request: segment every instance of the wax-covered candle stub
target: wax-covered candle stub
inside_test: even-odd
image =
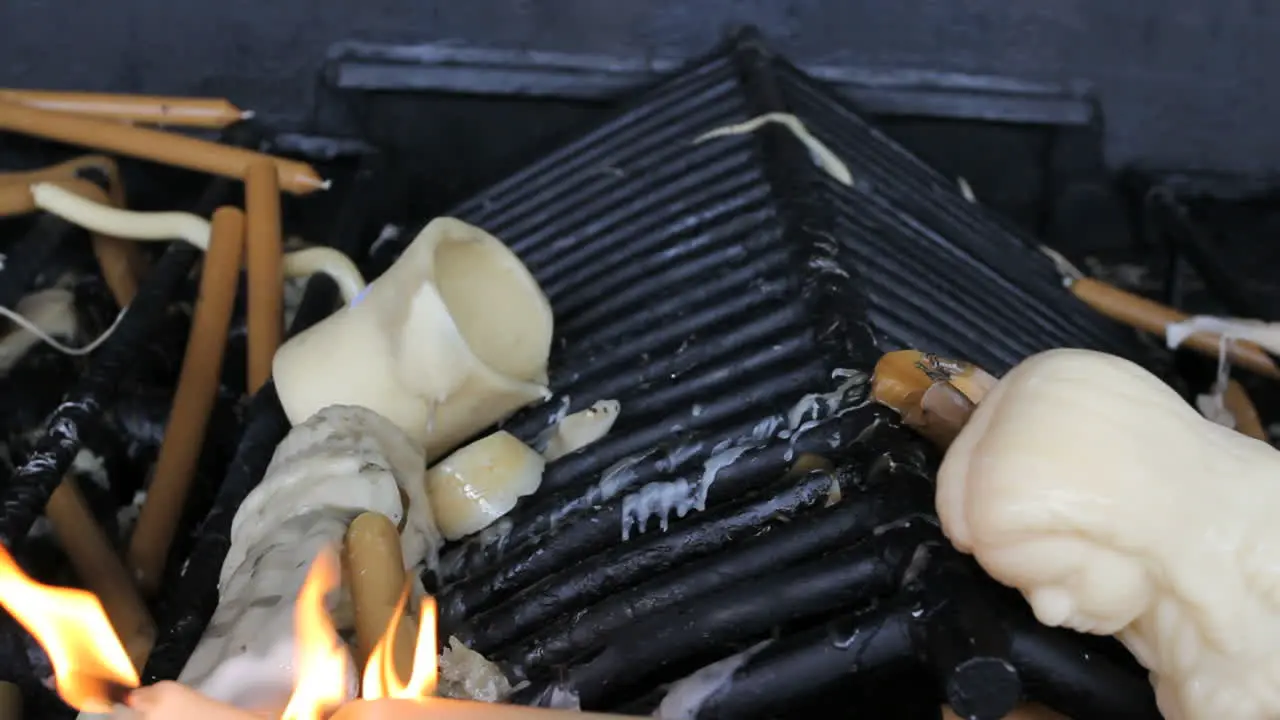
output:
[[[534,493],[540,485],[546,462],[545,458],[506,431],[497,431],[458,450],[428,470],[426,485],[438,526],[446,539],[455,540],[483,529],[510,511],[520,498]]]
[[[274,357],[273,374],[280,400],[291,422],[300,423],[325,406],[336,404],[361,405],[387,417],[417,442],[433,461],[462,441],[523,406],[548,396],[545,383],[553,326],[550,304],[524,265],[502,242],[480,229],[449,217],[430,221],[397,261],[354,302],[284,344]]]
[[[245,499],[232,522],[231,542],[219,581],[219,603],[212,620],[178,680],[226,702],[233,699],[209,690],[215,679],[234,692],[243,692],[216,675],[233,658],[261,660],[263,667],[253,679],[261,695],[287,695],[296,682],[292,658],[294,599],[305,581],[308,565],[324,548],[341,547],[351,521],[362,512],[381,512],[398,527],[403,519],[400,543],[405,565],[415,568],[434,563],[437,549],[442,543],[423,484],[425,461],[419,447],[393,424],[364,407],[328,407],[290,432],[277,448],[260,484]],[[279,657],[274,664],[264,658]]]
[[[945,457],[938,476],[937,508],[945,533],[960,550],[972,553],[990,576],[1023,592],[1040,622],[1096,634],[1115,634],[1150,672],[1164,716],[1184,720],[1261,720],[1280,717],[1280,666],[1273,657],[1280,642],[1280,530],[1273,513],[1280,504],[1280,450],[1203,418],[1162,380],[1127,360],[1091,351],[1057,350],[1034,356],[1010,371],[979,405]]]

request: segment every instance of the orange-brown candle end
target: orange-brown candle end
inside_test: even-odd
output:
[[[922,393],[914,396],[917,401],[901,411],[904,423],[943,449],[949,447],[967,422],[975,406],[969,398],[949,382],[937,382]]]
[[[887,353],[878,361],[873,372],[871,395],[876,401],[901,413],[916,403],[918,396],[937,382],[948,382],[975,403],[981,402],[982,397],[997,383],[995,378],[975,365],[915,350],[901,350]]]
[[[880,358],[873,371],[871,385],[871,395],[875,401],[901,413],[918,401],[918,395],[928,388],[933,382],[926,374],[920,363],[923,354],[913,350],[902,350],[887,353]]]

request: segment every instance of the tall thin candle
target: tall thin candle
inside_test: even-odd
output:
[[[42,90],[0,89],[0,98],[9,101],[44,110],[92,116],[119,121],[220,129],[253,115],[220,98],[200,98],[86,92],[66,92]]]
[[[250,167],[245,179],[245,200],[247,220],[248,342],[248,380],[250,393],[254,393],[270,378],[273,358],[282,341],[283,329],[283,294],[284,266],[279,187],[276,173],[270,163],[258,162]]]
[[[157,590],[186,500],[202,446],[205,430],[216,398],[226,341],[238,283],[244,244],[244,214],[237,207],[223,207],[214,212],[210,242],[201,275],[199,293],[185,355],[163,441],[146,501],[141,508],[130,543],[129,560],[144,592],[151,594]]]
[[[167,132],[97,119],[43,110],[0,99],[0,129],[97,149],[234,179],[242,179],[250,166],[265,159],[275,165],[279,178],[280,187],[293,194],[304,194],[327,188],[328,184],[309,165],[252,151]]]

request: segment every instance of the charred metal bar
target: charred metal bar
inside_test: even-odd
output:
[[[917,626],[918,644],[931,667],[941,695],[961,717],[983,720],[999,720],[1013,710],[1022,695],[1023,685],[1011,658],[1011,642],[1008,630],[1001,621],[1002,608],[995,607],[976,591],[977,577],[969,571],[967,559],[962,559],[948,546],[930,549],[935,555],[921,580],[919,590],[929,611]]]
[[[649,483],[698,472],[697,464],[709,461],[709,454],[681,454],[678,450],[646,451],[623,457],[611,466],[592,472],[605,449],[593,447],[590,453],[573,454],[549,466],[544,484],[553,479],[592,478],[593,483],[550,494],[530,503],[517,506],[507,518],[511,531],[499,537],[500,545],[484,533],[469,538],[445,554],[441,564],[444,583],[471,576],[447,592],[464,599],[459,604],[480,609],[479,604],[497,601],[502,588],[518,587],[519,580],[504,575],[524,575],[522,557],[540,556],[531,560],[544,568],[574,556],[586,547],[587,537],[605,539],[604,530],[586,526],[575,528],[568,524],[597,523],[605,513],[595,509],[606,503],[615,517],[621,518],[621,495]],[[752,439],[754,429],[774,423],[781,429],[787,421],[785,412],[761,418],[715,434],[714,438],[740,438],[743,445],[758,443],[761,447],[747,449],[738,459],[719,470],[709,492],[708,506],[741,495],[742,490],[770,472],[779,473],[789,465],[795,454],[806,452],[829,453],[831,449],[856,437],[861,431],[881,420],[888,426],[892,414],[881,407],[856,408],[822,421],[796,438],[784,440]],[[856,405],[864,389],[852,388],[846,401],[848,406]],[[731,397],[722,403],[727,410],[739,401]],[[547,544],[568,549],[539,552]],[[666,437],[653,440],[647,447],[659,447]],[[702,411],[703,417],[717,411],[710,406]]]
[[[583,664],[569,668],[562,686],[575,693],[584,707],[607,707],[612,700],[647,681],[665,679],[662,671],[693,658],[730,654],[743,643],[769,634],[771,629],[861,605],[892,593],[901,585],[921,543],[941,541],[937,527],[923,520],[899,526],[849,547],[782,571],[757,577],[696,600],[689,600],[634,624],[603,640],[603,648]]]
[[[1032,698],[1070,717],[1103,720],[1158,720],[1162,717],[1156,706],[1153,690],[1143,670],[1119,665],[1104,653],[1094,651],[1070,631],[1042,626],[1024,613],[1006,618],[1012,637],[1012,658]]]
[[[859,674],[875,675],[879,672],[907,668],[917,662],[913,637],[913,606],[894,603],[868,612],[852,614],[805,632],[755,648],[740,659],[740,664],[700,705],[691,716],[699,719],[750,720],[775,716],[801,698],[818,694],[838,683],[850,681]]]
[[[684,58],[621,57],[540,51],[478,48],[446,43],[394,45],[349,41],[331,46],[326,73],[331,86],[346,90],[461,93],[602,102],[612,100],[625,91],[648,85],[685,64]],[[806,72],[836,85],[840,92],[871,114],[1060,125],[1082,125],[1092,122],[1096,112],[1087,98],[1089,88],[1079,83],[1065,85],[1027,81],[1014,78],[931,71],[884,70],[846,66],[807,66]]]
[[[1262,306],[1242,288],[1238,275],[1223,259],[1219,241],[1212,237],[1191,215],[1190,209],[1182,203],[1171,188],[1158,185],[1150,190],[1146,197],[1146,208],[1151,217],[1166,234],[1166,241],[1182,254],[1197,272],[1207,287],[1231,315],[1238,317],[1267,318],[1274,315],[1270,308]]]
[[[779,640],[763,643],[742,655],[721,661],[720,685],[695,708],[684,709],[697,718],[769,718],[803,698],[816,696],[859,677],[879,679],[881,670],[927,667],[946,691],[937,693],[935,702],[960,700],[965,717],[998,720],[1021,698],[1022,685],[1012,663],[1008,628],[994,620],[997,609],[978,600],[976,578],[965,573],[965,562],[938,537],[935,530],[914,537],[908,527],[900,527],[894,567],[903,571],[908,590],[892,601]],[[625,648],[630,659],[648,659],[643,641],[634,648],[640,628],[652,643],[666,636],[662,623],[689,630],[682,642],[697,647],[686,656],[682,648],[663,646],[663,653],[696,658],[698,651],[722,650],[731,627],[763,637],[769,626],[766,614],[725,591],[722,597],[703,598],[690,609],[652,617],[619,638],[611,638],[603,650],[577,668],[570,668],[565,683],[526,687],[516,699],[542,704],[558,689],[576,691],[587,708],[610,704],[610,683],[621,693],[633,673],[645,674],[647,663],[617,666],[616,647]],[[858,603],[848,596],[834,605],[822,604],[840,590],[820,591],[801,580],[799,569],[779,575],[791,580],[752,588],[761,599],[772,598],[777,624],[796,619],[787,608],[817,612]],[[844,570],[814,576],[833,583],[861,572],[852,550],[828,557],[831,561],[844,560]],[[816,573],[824,559],[807,564],[805,569]],[[995,691],[984,685],[994,681]],[[954,600],[969,595],[965,603]]]
[[[368,231],[380,212],[376,209],[385,191],[384,159],[379,155],[371,153],[363,156],[357,169],[346,187],[338,187],[332,192],[342,192],[342,205],[332,226],[327,245],[343,252],[357,262],[367,248]],[[319,273],[308,280],[306,289],[288,334],[293,336],[322,320],[335,310],[340,299],[337,286],[331,278]]]
[[[932,502],[932,485],[924,475],[895,473],[889,464],[877,465],[860,484],[866,487],[853,487],[855,482],[841,483],[848,495],[833,507],[799,519],[765,535],[701,561],[660,576],[630,591],[615,594],[581,613],[574,613],[526,641],[502,659],[531,675],[543,669],[565,663],[599,645],[610,635],[638,620],[768,572],[774,572],[833,548],[850,544],[881,527],[911,515]]]
[[[446,632],[455,634],[472,649],[484,654],[530,633],[541,623],[550,622],[563,613],[592,604],[612,593],[684,563],[720,550],[729,544],[767,533],[828,501],[836,479],[830,474],[819,470],[783,487],[772,485],[736,504],[707,513],[697,522],[674,528],[667,532],[648,534],[599,554],[594,562],[580,564],[542,580],[488,611],[468,618],[468,622],[456,631],[446,626]]]
[[[11,248],[4,258],[3,267],[0,267],[0,306],[12,309],[31,288],[37,277],[47,265],[50,258],[54,257],[64,241],[79,229],[54,215],[42,214],[35,219],[30,228]]]

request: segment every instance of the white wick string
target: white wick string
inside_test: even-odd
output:
[[[1215,380],[1208,393],[1197,396],[1197,407],[1205,417],[1218,424],[1232,428],[1236,428],[1236,418],[1225,406],[1225,397],[1229,384],[1231,367],[1228,352],[1229,346],[1233,339],[1230,335],[1223,333],[1218,337],[1218,362]]]
[[[843,185],[852,186],[853,182],[851,172],[839,156],[818,139],[812,135],[801,120],[792,113],[772,112],[761,115],[740,123],[713,129],[700,135],[693,140],[693,144],[699,144],[707,140],[721,137],[742,135],[752,133],[770,122],[784,126],[806,147],[814,164]]]
[[[30,333],[42,342],[69,356],[84,356],[94,351],[99,347],[115,332],[128,310],[128,305],[119,312],[110,326],[96,338],[88,344],[78,348],[66,345],[41,328],[37,324],[14,310],[0,306],[0,316],[7,318],[26,331]]]

